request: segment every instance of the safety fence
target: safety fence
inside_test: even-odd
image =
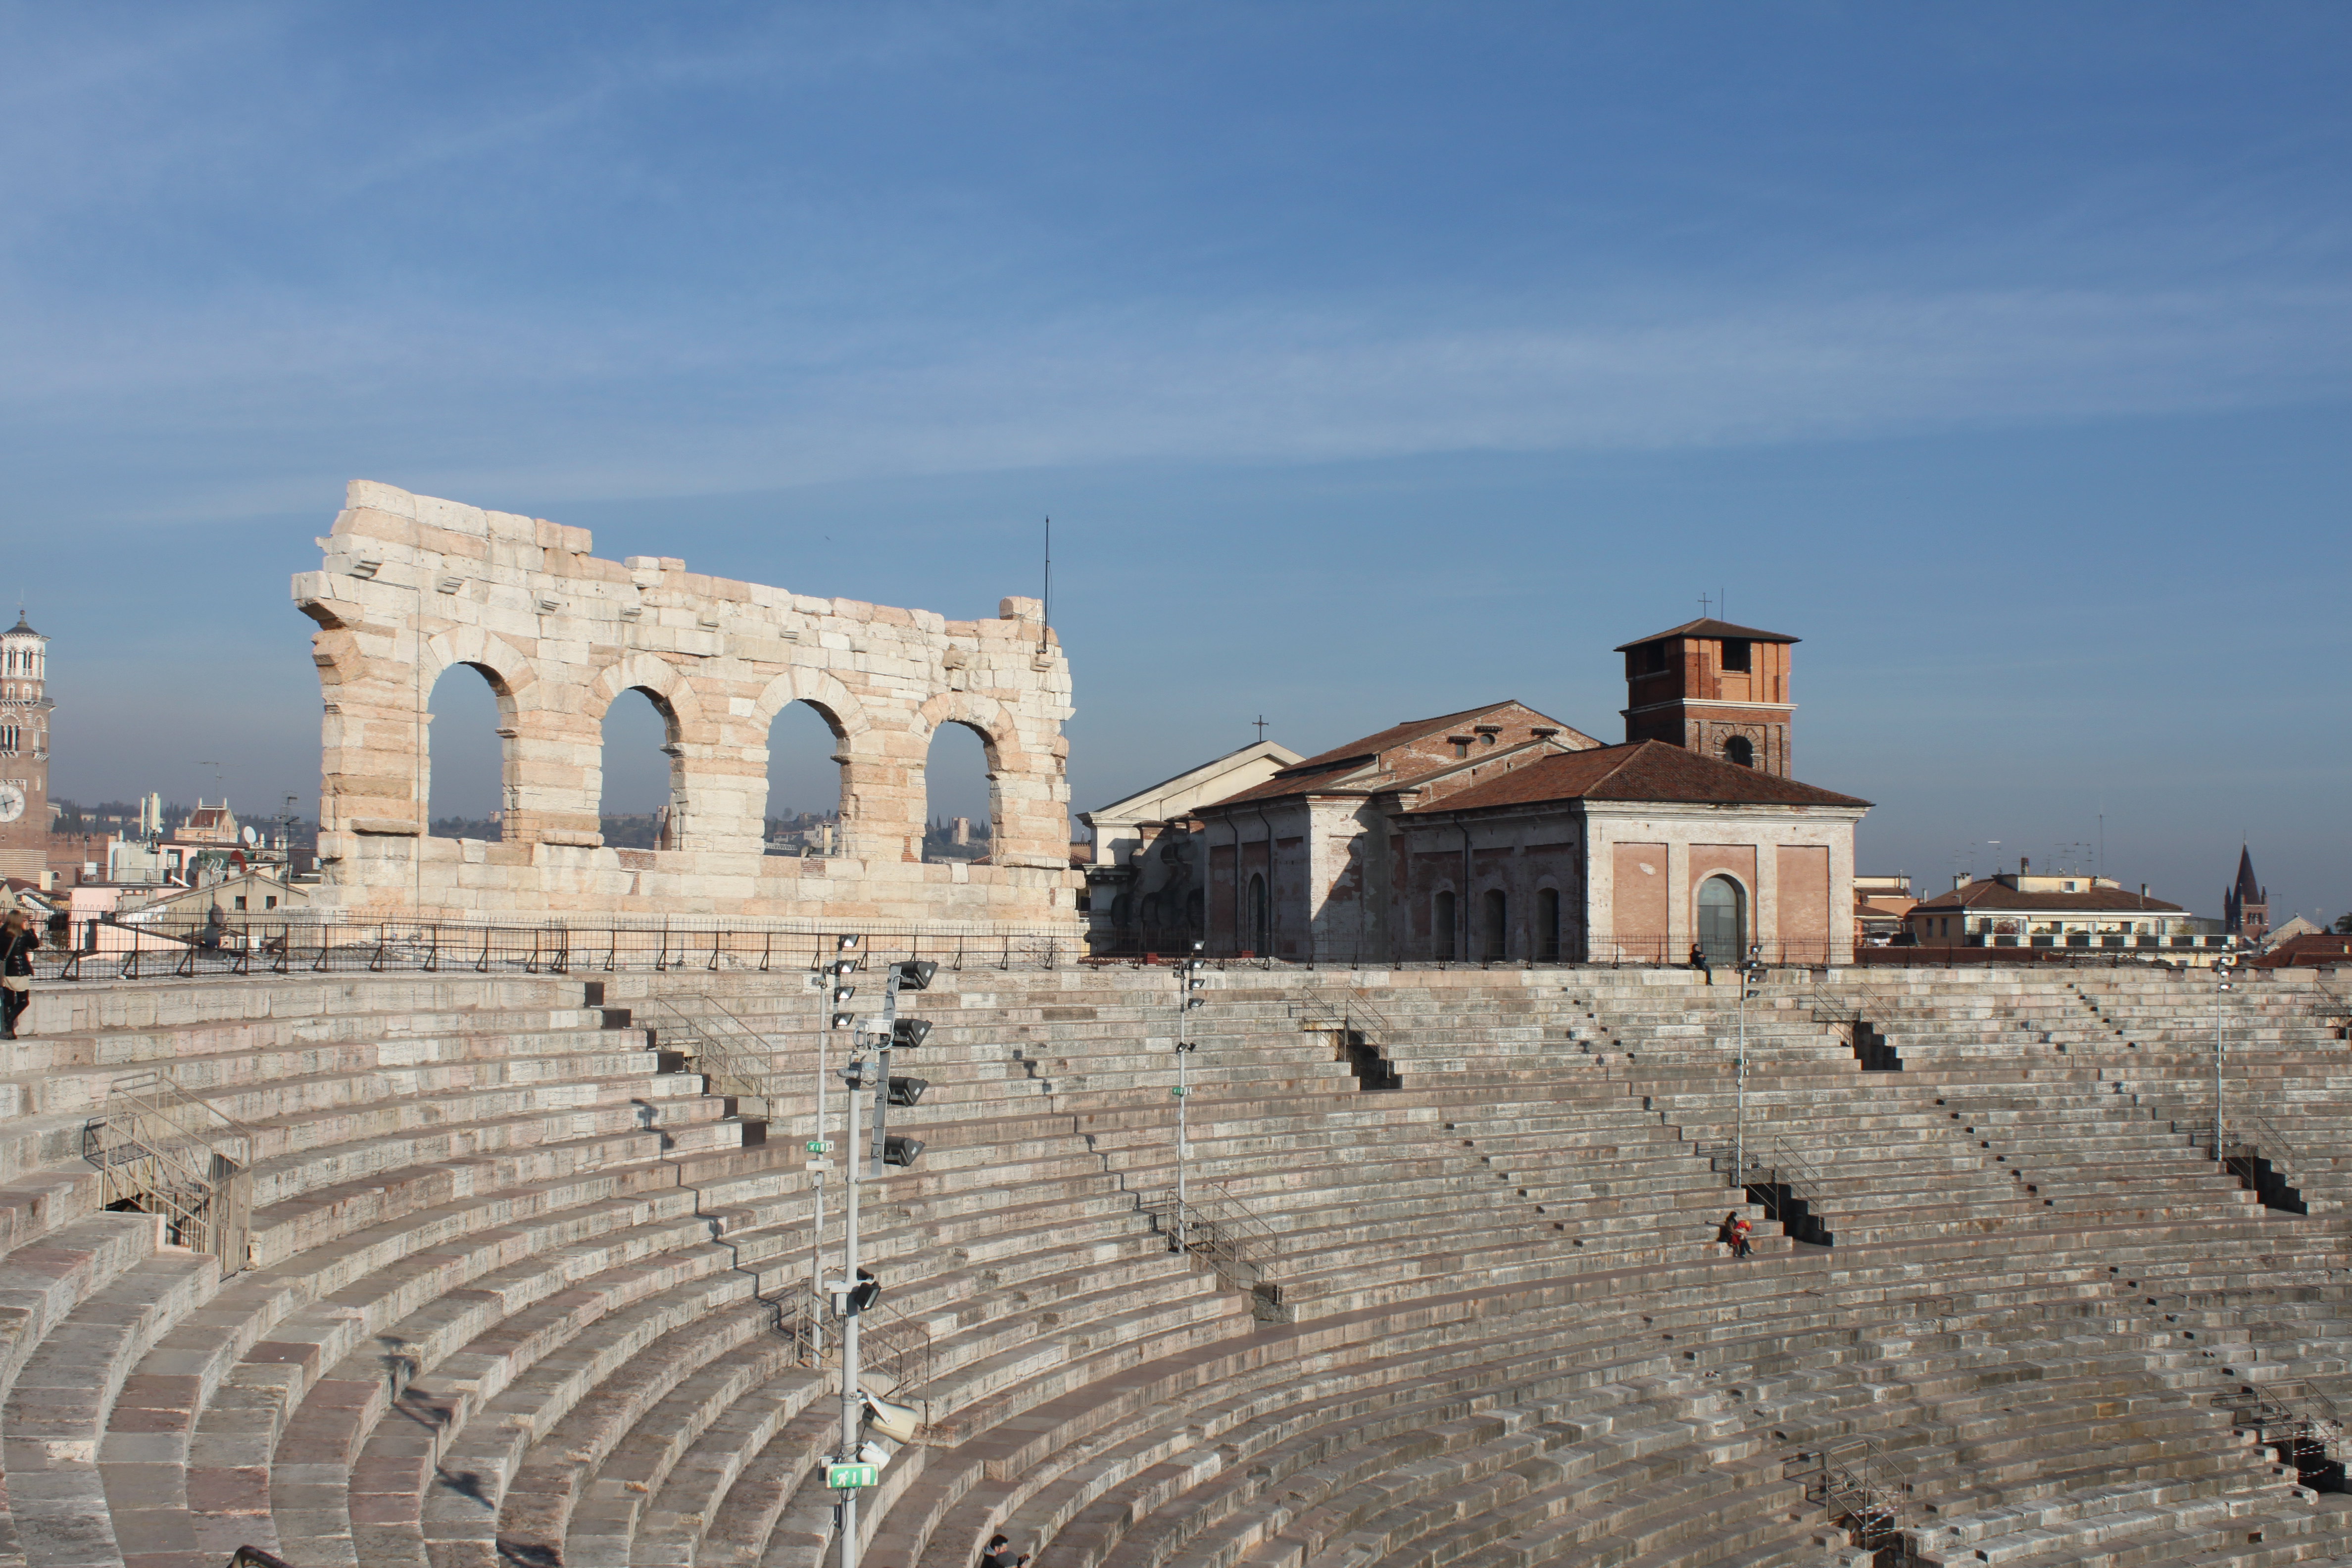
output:
[[[67,946],[46,948],[33,955],[37,977],[51,982],[401,972],[551,974],[688,971],[764,973],[816,970],[834,954],[842,926],[822,930],[714,922],[494,924],[215,918],[204,920],[88,921]],[[934,961],[946,969],[1054,970],[1073,962],[1077,951],[1067,931],[946,933],[883,927],[860,929],[868,951]]]

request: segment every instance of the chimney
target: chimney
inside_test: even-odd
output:
[[[1956,871],[1953,875],[1953,889],[1958,890],[1963,889],[1969,885],[1971,879],[1969,873]]]

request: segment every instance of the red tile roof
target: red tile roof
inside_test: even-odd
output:
[[[1623,652],[1653,642],[1679,638],[1720,639],[1726,638],[1790,644],[1802,640],[1794,637],[1737,625],[1711,618],[1702,618],[1622,645],[1612,651]]]
[[[1569,799],[1852,806],[1867,806],[1873,803],[1705,756],[1663,742],[1645,741],[1553,755],[1524,764],[1486,783],[1472,784],[1413,813],[1434,814]]]
[[[1580,732],[1512,700],[1444,715],[1404,722],[1293,763],[1260,784],[1222,799],[1202,809],[1284,798],[1335,786],[1339,781],[1360,771],[1384,753],[1458,729],[1500,710],[1519,707],[1547,725],[1557,725],[1559,734],[1588,740]],[[1454,761],[1430,763],[1412,776],[1454,767]],[[1391,787],[1398,780],[1383,779],[1382,787]]]
[[[1999,880],[1978,880],[1923,900],[1914,908],[1917,910],[1929,911],[1967,909],[2096,912],[2186,913],[2184,907],[2118,888],[2095,888],[2080,892],[2025,892]]]
[[[1371,757],[1380,752],[1444,731],[1498,709],[1517,705],[1514,699],[1450,714],[1402,722],[1386,730],[1301,760],[1283,772],[1289,773],[1323,768],[1337,763]]]

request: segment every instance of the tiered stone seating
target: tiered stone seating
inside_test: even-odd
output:
[[[1683,972],[1418,970],[1339,973],[1237,968],[1213,976],[1180,1069],[1174,987],[1165,970],[1008,973],[973,967],[905,1004],[937,1027],[896,1069],[933,1084],[893,1125],[927,1141],[922,1162],[864,1190],[865,1257],[888,1284],[867,1366],[928,1419],[861,1508],[871,1563],[959,1568],[1001,1527],[1057,1567],[1828,1563],[1855,1552],[1815,1482],[1864,1438],[1903,1481],[1898,1517],[1936,1561],[2291,1562],[2352,1554],[2348,1534],[2232,1414],[2255,1389],[2279,1408],[2352,1397],[2345,1244],[2325,1223],[2265,1211],[2174,1126],[2198,1040],[2163,1025],[2178,978],[1943,973],[1775,978],[1749,1005],[1748,1139],[1799,1152],[1835,1243],[1733,1262],[1715,1237],[1725,1209],[1756,1214],[1714,1153],[1741,1114],[1727,1049],[1738,996]],[[394,976],[52,987],[0,1099],[0,1446],[8,1476],[0,1562],[210,1564],[247,1541],[301,1563],[814,1564],[829,1545],[837,1373],[798,1335],[817,1242],[807,1140],[842,1133],[815,1116],[824,1002],[801,973],[683,973],[582,977]],[[254,1214],[247,1268],[177,1249],[152,1215],[105,1213],[81,1131],[122,1074],[152,1067],[249,1131]],[[2334,1159],[2336,1039],[2258,981],[2242,1059],[2252,1083]],[[718,1000],[760,1037],[773,1075],[756,1106],[709,1094],[656,996],[688,1011]],[[1179,1070],[1199,1209],[1279,1297],[1172,1252],[1158,1206],[1173,1185]],[[1360,992],[1398,1088],[1367,1089],[1328,1026]],[[1865,1009],[1903,1058],[1901,1072],[1864,1071],[1824,989]]]

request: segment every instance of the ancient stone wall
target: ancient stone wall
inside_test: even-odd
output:
[[[1074,922],[1079,875],[1068,868],[1065,723],[1072,712],[1069,668],[1034,598],[1004,598],[996,619],[950,622],[935,614],[803,595],[689,572],[677,558],[595,559],[587,531],[354,481],[329,538],[322,570],[295,576],[292,597],[319,627],[312,643],[324,694],[320,824],[327,905],[436,919],[630,914],[780,917],[957,930],[1037,929]],[[430,699],[436,679],[461,663],[481,673],[496,693],[503,752],[503,842],[429,837]],[[796,699],[824,716],[840,748],[844,853],[809,859],[762,854],[770,721]],[[646,692],[667,721],[672,814],[661,849],[604,848],[599,828],[603,721],[611,703],[630,689]],[[926,758],[935,731],[963,723],[983,738],[992,795],[992,864],[922,864]]]

